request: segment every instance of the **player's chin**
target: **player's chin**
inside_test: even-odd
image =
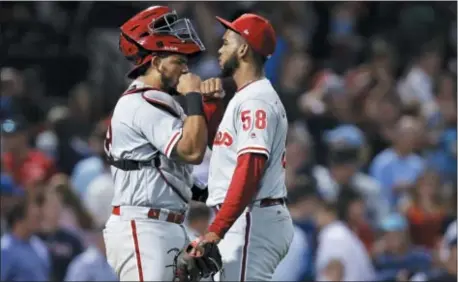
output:
[[[222,59],[220,59],[218,60],[220,69],[223,70],[225,66],[226,62],[227,61],[223,61]]]
[[[179,78],[178,76],[178,78],[174,78],[173,80],[169,82],[169,87],[175,90],[176,90],[177,86],[178,86]]]
[[[231,77],[233,74],[234,73],[232,69],[231,68],[223,67],[225,68],[221,68],[221,73],[220,77],[223,78]]]

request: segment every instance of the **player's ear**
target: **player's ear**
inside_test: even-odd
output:
[[[161,64],[161,60],[162,61],[160,57],[158,56],[153,56],[151,60],[151,67],[153,67],[155,69],[159,69]]]
[[[239,58],[244,58],[248,55],[249,51],[249,47],[247,43],[243,43],[239,46],[238,51]]]

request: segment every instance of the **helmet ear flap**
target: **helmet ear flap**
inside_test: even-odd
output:
[[[150,52],[142,47],[123,33],[121,33],[119,41],[119,48],[120,50],[126,58],[128,60],[136,65],[142,64],[145,57],[149,55],[151,53]]]

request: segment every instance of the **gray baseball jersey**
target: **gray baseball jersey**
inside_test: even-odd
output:
[[[223,203],[230,185],[237,161],[238,156],[245,153],[257,153],[264,154],[268,159],[266,168],[255,200],[266,198],[279,198],[286,197],[284,162],[286,140],[288,124],[285,109],[269,80],[264,78],[249,84],[238,91],[228,104],[213,143],[212,154],[210,162],[208,186],[209,190],[209,197],[206,203],[210,206]]]
[[[139,170],[125,171],[112,166],[111,171],[114,182],[114,195],[112,203],[115,206],[141,206],[167,209],[177,211],[184,211],[188,205],[169,187],[173,185],[187,199],[191,199],[191,188],[193,183],[192,172],[192,166],[172,159],[171,154],[174,147],[181,137],[183,122],[185,114],[181,106],[168,94],[158,90],[151,90],[135,92],[129,90],[144,88],[148,86],[139,81],[134,81],[127,92],[120,98],[115,107],[107,135],[105,147],[106,153],[115,160],[122,159],[141,161],[152,161],[157,155],[160,159],[160,170],[153,166],[144,167]]]

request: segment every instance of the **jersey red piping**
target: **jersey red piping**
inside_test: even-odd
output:
[[[139,276],[139,281],[143,282],[143,273],[142,268],[141,257],[138,239],[136,228],[136,224],[134,220],[131,220],[131,225],[132,233],[134,244],[135,251],[137,263],[137,267]]]
[[[240,276],[241,274],[240,280],[241,282],[245,282],[246,280],[246,274],[247,262],[249,243],[250,236],[251,222],[251,216],[250,211],[246,212],[246,219],[245,236],[245,240],[243,249],[242,254],[242,262]]]

